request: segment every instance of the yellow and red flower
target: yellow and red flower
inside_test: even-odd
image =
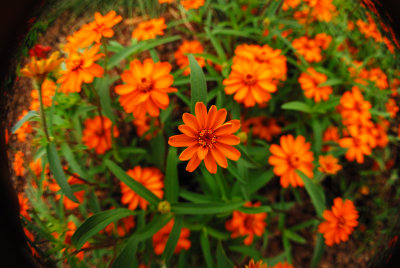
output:
[[[176,147],[188,147],[180,154],[179,159],[182,161],[190,160],[186,167],[186,171],[193,172],[203,160],[208,171],[214,174],[217,172],[217,164],[225,169],[228,165],[227,158],[237,161],[240,156],[240,152],[232,146],[240,143],[240,139],[233,134],[240,128],[240,120],[231,120],[225,123],[227,112],[225,109],[217,110],[216,106],[212,105],[207,113],[206,106],[201,102],[196,102],[195,111],[196,116],[185,112],[182,117],[185,124],[178,127],[183,134],[172,136],[168,140],[169,145]]]
[[[59,52],[55,52],[51,54],[49,58],[45,59],[36,59],[36,57],[32,57],[30,63],[26,65],[22,70],[21,68],[21,74],[27,77],[33,78],[39,81],[43,80],[46,78],[47,74],[58,68],[61,63],[64,60],[61,58],[59,58],[60,53]]]

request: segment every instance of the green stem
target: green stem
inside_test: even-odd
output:
[[[107,73],[107,69],[108,55],[107,42],[105,38],[103,36],[102,38],[102,43],[104,47],[105,58],[104,61],[104,72]]]
[[[43,80],[41,80],[39,84],[38,82],[38,86],[40,83],[40,85],[38,88],[39,95],[40,111],[40,116],[43,128],[47,141],[50,142],[50,139],[49,134],[47,129],[47,125],[45,115],[43,102],[42,97],[42,89],[41,91]]]

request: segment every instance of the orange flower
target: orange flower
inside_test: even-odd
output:
[[[29,240],[28,245],[32,253],[32,255],[39,258],[40,256],[36,249],[31,245],[34,244],[35,240],[35,238],[33,234],[25,227],[24,226],[24,230],[23,228],[26,238]]]
[[[233,211],[233,216],[231,220],[226,221],[225,227],[228,231],[232,232],[231,237],[234,238],[241,236],[247,236],[244,240],[244,245],[250,245],[253,243],[254,235],[260,236],[264,233],[267,223],[264,221],[267,217],[267,213],[263,212],[264,213],[248,214],[238,211]],[[261,202],[257,202],[253,204],[250,202],[246,202],[245,207],[259,207],[261,204]]]
[[[127,83],[127,84],[115,86],[115,92],[120,95],[119,101],[121,105],[127,113],[133,113],[135,118],[144,118],[147,112],[152,117],[159,116],[160,109],[166,109],[169,104],[169,98],[167,94],[168,93],[177,91],[177,89],[170,87],[173,82],[173,77],[170,73],[171,69],[171,65],[166,62],[160,62],[154,63],[152,59],[145,59],[142,65],[139,60],[133,60],[130,64],[130,69],[125,71],[121,76],[123,81]]]
[[[272,268],[294,268],[293,265],[290,264],[285,261],[286,262],[281,263],[283,262],[280,262],[277,264],[271,267]]]
[[[24,172],[24,168],[23,165],[24,161],[23,159],[24,153],[21,151],[19,151],[15,153],[14,157],[13,168],[16,175],[17,176],[22,176]]]
[[[229,95],[234,94],[234,98],[237,102],[242,103],[247,107],[253,107],[256,103],[261,104],[266,103],[271,99],[271,94],[277,90],[276,82],[275,84],[272,80],[271,73],[265,66],[254,61],[238,60],[232,65],[232,70],[228,78],[223,80],[223,85],[225,85],[225,93]]]
[[[349,126],[348,129],[350,133],[351,137],[345,137],[339,140],[339,146],[343,148],[348,148],[347,152],[346,152],[345,156],[348,161],[352,161],[356,160],[360,164],[364,162],[364,155],[370,155],[372,152],[369,143],[368,144],[369,137],[368,133],[362,133],[360,129],[356,126]]]
[[[124,237],[125,235],[129,233],[129,231],[135,227],[135,221],[133,216],[127,216],[129,217],[122,218],[122,219],[118,221],[117,228],[117,232],[120,237]],[[110,223],[104,230],[105,232],[109,234],[113,234],[112,233],[115,228],[115,224],[114,223]]]
[[[25,142],[26,140],[26,134],[29,134],[33,132],[33,130],[31,124],[27,121],[26,120],[15,132],[15,133],[17,136],[17,140],[21,142]],[[18,117],[18,121],[22,119],[28,112],[27,110],[23,110],[22,114]]]
[[[306,0],[304,1],[309,2],[309,4],[312,9],[311,15],[316,19],[320,21],[330,22],[335,14],[336,12],[336,7],[332,4],[332,0]]]
[[[184,69],[183,75],[188,75],[190,74],[189,61],[187,55],[188,54],[200,54],[204,52],[204,49],[202,45],[199,41],[195,40],[191,41],[185,40],[179,47],[175,53],[174,54],[174,55],[177,65],[179,65],[180,69]],[[205,59],[197,56],[195,56],[195,58],[201,68],[205,66]]]
[[[43,104],[46,107],[50,107],[52,103],[52,97],[54,96],[56,89],[56,84],[52,81],[47,79],[42,83],[41,87],[41,91]],[[38,89],[33,89],[31,92],[32,101],[29,109],[32,110],[38,110],[40,106],[39,99],[39,94]]]
[[[77,228],[75,223],[73,221],[69,221],[67,224],[67,231],[65,235],[65,238],[64,243],[72,246],[72,244],[71,239]],[[81,261],[83,260],[84,256],[84,251],[79,251],[75,256]],[[80,248],[83,249],[87,248],[91,245],[90,244],[89,242],[85,242],[85,244]],[[74,251],[73,247],[70,247],[67,254],[69,255]],[[61,250],[64,251],[65,249]]]
[[[280,183],[285,189],[290,184],[294,187],[298,186],[302,187],[304,183],[300,176],[296,172],[296,170],[300,170],[311,179],[313,176],[313,163],[314,157],[313,152],[310,151],[311,144],[305,140],[304,136],[297,136],[296,139],[290,134],[280,138],[280,146],[273,144],[270,147],[271,156],[269,158],[269,164],[275,166],[273,170],[276,176],[281,176]]]
[[[248,265],[245,265],[245,268],[267,268],[267,264],[266,263],[262,263],[264,262],[261,260],[260,260],[256,263],[255,264],[254,259],[251,259]]]
[[[385,73],[379,68],[374,68],[370,70],[369,69],[368,78],[369,80],[375,83],[378,88],[382,90],[387,89],[389,86],[387,77]]]
[[[253,45],[243,44],[238,46],[235,50],[235,56],[233,60],[234,64],[237,61],[242,59],[251,61],[255,61],[265,66],[271,73],[271,77],[275,79],[282,80],[286,79],[287,66],[286,65],[286,57],[280,54],[283,52],[279,49],[273,49],[267,45],[260,46],[258,45]]]
[[[339,163],[338,165],[338,159],[336,158],[332,155],[328,155],[324,156],[320,155],[319,158],[319,163],[320,167],[318,167],[318,170],[324,173],[333,175],[337,173],[338,171],[342,169],[342,167]]]
[[[164,30],[168,27],[165,23],[165,19],[163,17],[156,19],[152,19],[148,21],[141,22],[138,26],[132,33],[132,37],[137,39],[140,40],[146,40],[156,38],[157,35],[162,36],[164,35]]]
[[[158,0],[158,1],[160,4],[165,3],[172,3],[176,0]]]
[[[294,9],[295,8],[301,3],[301,0],[284,0],[282,8],[282,10],[286,11],[290,8]]]
[[[327,49],[329,46],[333,38],[325,33],[320,33],[315,36],[315,40],[319,46],[323,49]]]
[[[71,200],[66,196],[63,197],[63,204],[65,209],[68,210],[72,210],[78,207],[84,200],[85,190],[79,190],[81,191],[74,192],[74,196],[76,197],[79,202],[80,203],[77,203]],[[69,176],[67,182],[71,185],[85,184],[84,183],[84,182],[73,176]],[[58,192],[61,188],[59,186],[56,182],[53,183],[49,185],[50,190],[54,192]],[[58,200],[61,198],[61,194],[56,194],[55,199]],[[65,166],[64,169],[66,169]]]
[[[399,111],[399,107],[396,105],[396,101],[393,99],[389,99],[387,103],[385,104],[387,111],[390,115],[391,118],[395,118],[398,111]]]
[[[320,47],[318,42],[312,39],[310,39],[305,36],[301,37],[293,40],[292,45],[294,49],[295,49],[297,53],[304,57],[304,59],[308,62],[319,62],[322,60],[321,51]]]
[[[342,198],[338,197],[334,199],[334,205],[332,206],[332,210],[324,210],[323,215],[325,221],[321,223],[318,227],[318,232],[322,233],[325,239],[325,244],[331,247],[334,243],[339,244],[341,241],[346,242],[349,236],[353,231],[358,224],[357,220],[359,216],[357,211],[352,201],[351,200],[347,200],[343,202]]]
[[[42,163],[41,158],[39,158],[34,161],[32,161],[29,165],[30,168],[36,177],[39,178],[41,174],[42,170]]]
[[[351,124],[364,125],[368,125],[370,121],[371,115],[369,111],[372,106],[370,102],[364,100],[364,98],[358,87],[353,86],[352,91],[348,91],[343,94],[340,100],[340,112],[343,119],[345,125]]]
[[[376,144],[377,146],[382,148],[386,147],[389,141],[388,139],[387,130],[387,126],[384,124],[389,122],[385,120],[382,120],[381,122],[375,125],[376,133],[375,137],[376,139]]]
[[[369,22],[364,22],[363,20],[359,19],[356,21],[356,25],[358,26],[360,33],[361,33],[367,38],[372,38],[377,42],[382,42],[382,36],[374,20],[370,14],[368,13],[366,13],[366,14],[368,21]]]
[[[149,140],[156,136],[160,129],[160,123],[158,119],[147,116],[145,117],[138,117],[133,120],[133,125],[135,125],[137,135],[141,137],[146,133],[148,134],[145,137],[146,140]],[[153,125],[154,126],[158,128],[151,133],[147,133],[151,128],[151,122],[154,118]]]
[[[26,196],[25,198],[22,193],[18,193],[18,197],[20,209],[20,215],[24,217],[28,220],[29,220],[30,222],[31,218],[28,211],[30,208],[29,203],[28,205],[29,200]]]
[[[332,141],[336,142],[339,141],[339,135],[338,128],[334,126],[329,126],[325,131],[323,135],[323,141]]]
[[[126,173],[134,180],[140,183],[158,197],[162,198],[164,193],[163,190],[164,184],[163,177],[164,177],[160,170],[154,167],[145,167],[135,166],[134,168],[127,171]],[[147,201],[141,197],[125,184],[122,182],[120,182],[121,191],[122,195],[121,200],[122,204],[127,204],[130,210],[135,210],[139,204],[142,210],[146,210],[148,205]]]
[[[329,98],[329,96],[332,92],[332,87],[328,86],[321,86],[319,85],[327,81],[327,75],[317,72],[313,67],[309,67],[306,72],[302,73],[299,78],[298,81],[301,87],[305,92],[304,93],[307,98],[314,98],[314,102],[319,102],[322,100],[327,101]]]
[[[180,3],[184,8],[186,10],[193,9],[197,9],[204,5],[205,0],[181,0]]]
[[[395,53],[395,48],[391,41],[386,37],[383,37],[383,41],[387,47],[389,51],[393,54]]]
[[[7,128],[5,130],[5,144],[8,144],[9,142],[9,132]]]
[[[51,54],[49,58],[45,59],[40,59],[38,60],[34,57],[31,58],[31,62],[28,64],[20,71],[22,75],[39,80],[39,81],[45,79],[48,73],[49,73],[54,70],[60,65],[63,60],[59,58],[60,53],[59,52],[55,52]]]
[[[92,83],[95,76],[96,77],[102,77],[104,71],[101,66],[95,63],[98,59],[104,56],[104,54],[97,54],[100,48],[100,44],[98,44],[89,49],[84,50],[82,53],[77,51],[76,52],[72,52],[66,60],[66,66],[67,70],[61,71],[62,75],[57,81],[57,83],[61,83],[60,91],[66,94],[73,92],[81,92],[81,83]]]
[[[247,133],[251,130],[252,134],[257,137],[258,137],[267,141],[271,141],[273,137],[280,134],[282,130],[280,126],[277,124],[277,120],[274,118],[268,118],[264,116],[261,116],[257,117],[251,118],[245,121],[242,127],[242,130]]]
[[[93,118],[87,118],[84,123],[85,127],[83,131],[83,135],[82,140],[85,145],[90,149],[95,149],[97,154],[103,154],[112,147],[111,138],[111,133],[112,123],[110,119],[106,117],[96,116]],[[116,126],[114,126],[113,131],[113,136],[118,138],[119,132]]]
[[[217,164],[225,169],[228,165],[226,158],[237,161],[240,157],[240,152],[232,146],[240,143],[240,139],[233,134],[240,128],[240,120],[231,120],[224,123],[228,112],[224,109],[217,110],[216,106],[212,105],[207,114],[206,106],[201,102],[196,102],[195,111],[196,116],[185,112],[182,117],[185,124],[178,127],[183,134],[172,136],[168,140],[169,145],[176,147],[188,147],[180,154],[179,159],[182,161],[190,160],[186,168],[187,171],[192,172],[196,169],[203,159],[208,172],[215,174],[217,171]]]
[[[116,16],[116,12],[114,11],[110,11],[104,16],[103,16],[98,12],[94,13],[95,18],[96,19],[92,22],[88,24],[88,28],[84,30],[86,30],[86,38],[93,41],[90,41],[90,43],[97,42],[95,43],[100,43],[102,37],[106,37],[109,38],[113,36],[114,32],[111,28],[122,20],[122,16]]]
[[[172,230],[174,223],[174,219],[170,219],[172,220],[162,228],[156,233],[154,234],[152,238],[154,251],[157,255],[161,255],[162,254],[164,250],[170,234]],[[190,230],[186,228],[182,228],[180,234],[177,244],[175,248],[174,253],[176,254],[180,253],[183,249],[188,250],[191,246],[191,241],[188,239],[190,235]]]

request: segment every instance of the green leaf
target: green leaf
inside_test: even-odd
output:
[[[196,204],[190,203],[176,203],[171,205],[171,209],[175,214],[194,215],[201,215],[216,214],[230,212],[241,207],[245,202],[243,201],[239,201],[241,202],[221,203],[200,203]]]
[[[54,177],[56,181],[60,187],[62,191],[68,198],[74,202],[79,203],[79,202],[76,198],[69,184],[68,183],[62,167],[60,159],[57,151],[56,146],[54,143],[49,143],[46,148],[49,164],[50,170]]]
[[[289,102],[282,105],[281,108],[287,110],[292,110],[299,111],[307,113],[312,113],[312,108],[307,104],[303,102],[297,101],[291,101],[293,102]]]
[[[14,134],[24,123],[35,117],[39,116],[38,112],[36,111],[30,111],[20,120],[11,128],[11,132]]]
[[[315,183],[310,179],[302,172],[298,170],[295,170],[302,179],[304,183],[306,190],[310,197],[318,216],[322,216],[322,214],[325,209],[325,195],[323,190],[321,186]]]
[[[207,89],[206,80],[203,72],[202,69],[192,54],[188,55],[190,69],[191,71],[190,75],[191,89],[191,110],[193,114],[195,110],[195,106],[197,102],[203,102],[207,107]]]
[[[323,83],[319,84],[318,87],[332,86],[339,85],[343,84],[345,82],[341,79],[337,78],[332,78],[330,79],[329,79]]]
[[[287,237],[289,239],[293,241],[301,244],[305,244],[307,241],[303,237],[292,231],[288,229],[284,229],[283,231],[283,235]]]
[[[242,207],[238,209],[237,210],[244,213],[249,214],[255,214],[267,212],[269,213],[272,212],[272,208],[269,206],[261,206],[257,207]]]
[[[322,257],[324,250],[325,247],[323,235],[320,233],[318,233],[317,236],[317,241],[315,246],[314,249],[313,257],[312,258],[310,267],[313,268],[317,267],[317,266],[319,262]]]
[[[321,151],[322,147],[322,141],[323,131],[321,123],[317,118],[313,118],[311,121],[312,129],[313,129],[314,139],[313,146],[314,150],[318,155]]]
[[[146,240],[150,238],[170,221],[172,216],[168,214],[164,214],[162,215],[155,215],[152,221],[140,228],[129,238],[127,243],[123,250],[112,264],[111,268],[120,268],[133,267],[133,262],[134,264],[136,258],[135,253],[136,255],[137,244],[142,241]]]
[[[125,171],[112,161],[107,159],[104,163],[117,178],[124,183],[143,198],[151,204],[155,206],[159,205],[158,204],[161,200],[156,196],[149,190],[140,183],[133,179],[128,175],[127,175]]]
[[[173,254],[179,239],[181,231],[183,224],[183,216],[178,216],[176,217],[175,218],[174,225],[168,238],[162,257],[163,260],[167,261],[171,258]]]
[[[76,160],[70,148],[67,143],[63,143],[62,145],[61,143],[61,151],[66,160],[73,171],[83,178],[89,181],[93,181],[86,172],[87,171],[84,171]]]
[[[71,239],[73,244],[76,245],[76,249],[80,249],[83,245],[86,242],[93,236],[97,234],[98,232],[102,230],[111,223],[128,216],[136,214],[131,210],[124,208],[117,208],[115,209],[100,212],[94,215],[89,218],[76,230]]]
[[[209,196],[196,193],[190,192],[185,190],[181,190],[178,195],[186,200],[196,203],[207,203],[212,201],[213,199]]]
[[[102,110],[105,116],[109,118],[113,123],[114,124],[116,123],[115,116],[112,111],[111,102],[110,91],[110,87],[112,83],[112,78],[111,80],[108,76],[104,76],[104,77],[100,79],[96,79],[96,83],[95,87],[98,92],[99,97]]]
[[[243,256],[251,258],[255,260],[257,260],[261,259],[261,257],[260,250],[252,247],[244,246],[229,246],[229,249],[236,252],[240,252]]]
[[[213,268],[213,262],[209,241],[206,232],[202,232],[200,236],[200,242],[202,250],[206,264],[207,268]]]
[[[179,185],[177,166],[177,148],[170,146],[167,159],[167,163],[165,179],[165,190],[166,200],[170,202],[171,203],[176,202],[178,201]]]
[[[249,191],[252,193],[256,192],[258,190],[267,184],[274,176],[273,170],[271,169],[263,173],[259,176],[251,178],[249,181]]]
[[[226,255],[221,242],[220,240],[217,245],[216,257],[217,259],[217,267],[220,268],[233,268],[234,266],[232,262]]]

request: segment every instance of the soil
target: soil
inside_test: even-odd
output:
[[[357,239],[363,235],[361,233],[357,236],[353,235],[348,242],[338,245],[330,247],[326,247],[323,257],[318,266],[324,268],[333,268],[344,267],[348,268],[365,267],[374,255],[374,251],[373,247],[375,240],[368,245],[363,244],[366,239]],[[47,45],[52,47],[58,50],[59,44],[66,43],[66,36],[79,28],[82,24],[87,23],[87,19],[76,19],[68,13],[64,13],[52,23],[43,35],[38,38],[38,44]],[[32,89],[32,85],[29,78],[18,77],[14,83],[15,94],[9,98],[7,119],[8,125],[8,131],[17,122],[17,118],[21,114],[23,110],[29,110],[31,99],[30,94]],[[292,243],[292,250],[294,267],[309,267],[315,244],[316,238],[314,230],[306,229],[300,233],[309,242],[305,245]],[[288,226],[294,225],[312,218],[315,213],[310,202],[294,206],[287,215]],[[116,40],[122,44],[130,44],[132,30],[134,25],[144,19],[139,17],[134,19],[126,19],[116,27],[114,40]],[[15,151],[20,150],[25,153],[25,162],[29,163],[35,149],[32,145],[32,138],[28,138],[24,144],[17,141],[15,135],[12,135],[9,144],[10,167],[12,167],[13,155]],[[275,256],[283,252],[283,247],[280,233],[270,235],[268,247],[262,255],[269,258]],[[167,60],[171,62],[172,54],[176,49],[179,42],[172,43],[159,48],[163,53],[160,54],[162,60]],[[25,184],[24,176],[20,177],[13,176],[13,181],[18,192],[23,192]],[[27,57],[20,60],[21,66],[25,65],[29,60]],[[272,227],[277,227],[277,219],[273,219],[271,223]],[[301,194],[304,200],[308,200],[307,194],[303,191]],[[272,198],[278,199],[279,191],[276,193],[272,193]],[[174,18],[175,14],[169,12],[166,17]],[[370,249],[363,252],[359,252],[360,247]]]

